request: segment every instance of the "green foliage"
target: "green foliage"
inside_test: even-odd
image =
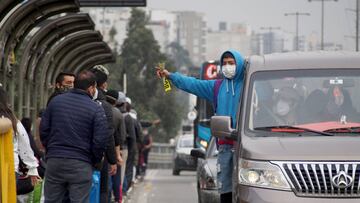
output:
[[[160,52],[160,47],[154,37],[152,31],[145,27],[148,21],[144,11],[137,9],[132,9],[127,31],[127,36],[121,48],[121,53],[117,60],[117,63],[110,66],[109,68],[112,73],[109,82],[111,88],[115,88],[122,87],[123,79],[123,73],[127,74],[127,96],[131,98],[134,106],[141,120],[150,120],[161,119],[161,123],[156,129],[153,137],[155,141],[166,142],[171,138],[175,136],[180,127],[182,112],[178,103],[175,97],[175,89],[168,93],[164,92],[162,81],[156,77],[155,70],[156,65],[160,62],[165,62],[167,70],[173,71],[174,67],[170,60]]]
[[[167,48],[168,48],[169,52],[169,57],[174,61],[174,65],[177,67],[181,67],[184,66],[188,67],[193,66],[193,64],[189,56],[189,54],[187,50],[183,48],[180,44],[176,42],[173,42],[169,44]]]

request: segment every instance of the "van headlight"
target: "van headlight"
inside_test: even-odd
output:
[[[239,161],[239,183],[245,185],[260,187],[275,189],[286,190],[290,191],[291,190],[289,185],[281,170],[278,166],[274,165],[269,162],[253,161],[241,159]]]

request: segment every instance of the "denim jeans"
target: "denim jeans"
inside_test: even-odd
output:
[[[219,145],[217,163],[217,171],[218,189],[220,194],[222,194],[232,192],[232,184],[233,164],[233,155],[234,151],[233,149],[233,145],[229,145],[225,144],[223,145]]]

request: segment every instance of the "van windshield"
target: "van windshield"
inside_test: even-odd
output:
[[[309,129],[314,131],[331,132],[341,129],[345,132],[350,132],[342,129],[351,129],[351,132],[359,134],[360,130],[360,70],[338,69],[322,69],[320,70],[297,70],[275,71],[266,71],[254,73],[251,77],[247,116],[247,125],[250,130],[263,130],[265,129],[274,133],[282,133],[287,132],[291,133],[298,132],[293,128],[304,129]],[[282,130],[275,130],[280,128]]]

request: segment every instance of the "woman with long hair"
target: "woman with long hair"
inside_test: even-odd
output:
[[[32,185],[36,184],[40,178],[37,171],[38,163],[31,148],[29,140],[27,133],[25,129],[21,123],[16,117],[9,105],[8,98],[6,91],[0,86],[0,117],[3,116],[10,119],[12,123],[13,131],[14,154],[15,166],[15,171],[18,177],[19,169],[19,157],[23,162],[28,170],[27,175],[30,177]]]

